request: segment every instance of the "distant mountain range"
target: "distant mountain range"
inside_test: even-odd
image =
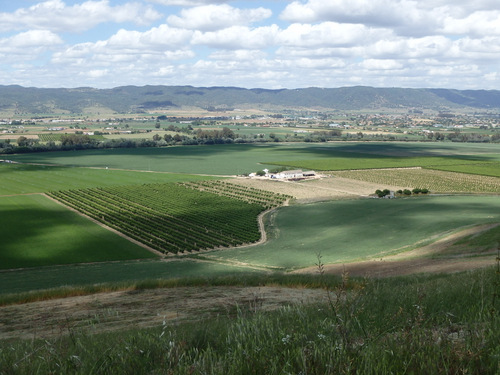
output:
[[[361,86],[336,88],[314,88],[270,90],[266,89],[248,89],[232,87],[153,86],[126,86],[109,89],[79,88],[70,89],[64,88],[47,89],[39,88],[28,88],[12,85],[14,86],[0,86],[0,112],[46,114],[66,112],[75,113],[86,113],[97,108],[104,108],[119,113],[133,113],[185,107],[197,107],[212,110],[229,110],[237,108],[259,108],[279,111],[289,109],[358,110],[398,109],[447,111],[463,107],[479,111],[500,109],[500,90],[413,89],[401,88],[378,88]]]

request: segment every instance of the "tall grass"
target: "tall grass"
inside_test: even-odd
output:
[[[351,280],[347,276],[332,283],[327,279],[325,293],[331,293],[331,303],[319,303],[312,305],[291,305],[272,312],[255,311],[241,306],[235,315],[219,316],[206,321],[173,326],[166,323],[154,329],[144,329],[92,335],[68,329],[67,334],[53,340],[42,340],[5,342],[0,345],[1,374],[71,373],[80,374],[136,374],[140,373],[163,374],[386,374],[497,374],[500,369],[500,303],[496,297],[500,275],[494,267],[485,270],[445,276],[424,276],[374,280]]]

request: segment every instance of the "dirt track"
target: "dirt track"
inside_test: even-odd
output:
[[[238,308],[242,311],[272,310],[284,305],[315,302],[328,298],[324,290],[272,287],[181,287],[176,288],[133,291],[124,291],[67,298],[0,307],[0,339],[8,339],[21,338],[25,339],[46,338],[81,331],[93,333],[135,327],[160,327],[164,321],[170,324],[183,321],[196,321],[210,316],[225,315],[234,315]]]

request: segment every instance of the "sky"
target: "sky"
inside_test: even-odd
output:
[[[27,87],[84,87],[107,88],[128,85],[159,85],[226,86],[275,89],[284,88],[364,86],[385,87],[477,89],[500,89],[500,0],[494,0],[248,0],[244,1],[210,0],[0,0],[0,85],[21,85]]]

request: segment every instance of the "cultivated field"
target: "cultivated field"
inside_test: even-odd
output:
[[[0,237],[2,241],[0,253],[0,269],[5,269],[46,266],[56,264],[64,264],[153,258],[153,254],[105,229],[41,195],[25,195],[21,196],[0,197]],[[10,290],[2,288],[3,294]]]
[[[211,178],[206,176],[199,176],[183,174],[145,172],[139,171],[115,170],[102,168],[68,167],[48,165],[10,164],[0,163],[0,171],[2,183],[0,185],[0,196],[5,195],[12,195],[34,193],[40,193],[59,190],[79,189],[100,186],[104,186],[127,185],[141,183],[153,183],[206,180]]]
[[[500,155],[491,145],[345,143],[341,144],[265,145],[237,145],[108,150],[12,155],[9,159],[58,165],[0,164],[0,372],[15,373],[227,373],[354,373],[433,373],[439,363],[441,373],[498,373],[499,320],[498,275],[494,268],[500,236],[500,204],[494,160],[499,161]],[[313,165],[338,163],[345,171],[330,171],[325,178],[298,182],[277,182],[231,176],[256,171],[278,160],[304,161]],[[448,194],[390,199],[368,198],[378,189],[408,189],[423,187]],[[424,169],[432,165],[464,172],[480,171],[491,176]],[[415,169],[379,169],[418,164]],[[68,206],[64,206],[39,193],[48,193]],[[354,171],[363,163],[368,170]]]
[[[260,237],[257,216],[266,209],[279,206],[289,197],[251,188],[243,188],[220,181],[216,181],[200,183],[129,185],[117,187],[51,192],[50,196],[92,218],[109,226],[151,248],[164,253],[177,253],[233,246],[257,241]]]
[[[323,201],[333,199],[342,199],[353,198],[361,196],[367,196],[373,193],[382,186],[382,184],[335,176],[327,175],[324,178],[306,181],[296,181],[292,182],[284,181],[275,181],[267,179],[247,178],[241,178],[228,180],[230,183],[245,186],[271,191],[277,193],[283,193],[295,197],[297,201],[301,203],[319,201]],[[406,188],[408,186],[390,185],[386,183],[382,187],[394,190]]]
[[[317,262],[317,255],[321,253],[324,263],[345,263],[373,258],[380,258],[398,253],[402,253],[425,245],[464,227],[500,222],[500,201],[497,196],[439,196],[398,199],[370,199],[344,200],[285,207],[272,216],[267,227],[271,237],[267,243],[254,247],[211,252],[202,255],[208,259],[286,270],[312,266]],[[497,250],[494,239],[488,248],[489,252]]]
[[[339,171],[331,172],[336,176],[382,185],[401,186],[408,188],[427,188],[433,193],[500,193],[500,178],[496,177],[484,176],[476,174],[469,174],[416,168],[418,169],[391,169]]]

